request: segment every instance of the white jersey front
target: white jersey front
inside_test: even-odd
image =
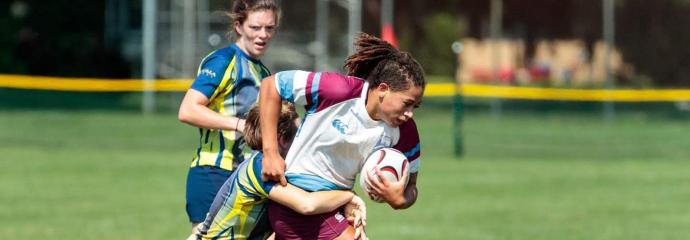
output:
[[[420,151],[419,137],[415,123],[411,120],[396,128],[388,126],[385,122],[372,120],[366,110],[365,105],[368,85],[364,80],[335,73],[322,72],[316,73],[301,71],[285,71],[276,74],[276,87],[281,97],[297,105],[304,105],[307,113],[286,157],[286,176],[289,182],[308,191],[316,191],[334,189],[351,189],[358,174],[367,156],[376,149],[384,147],[393,147],[404,153],[410,162],[410,173],[418,172]]]

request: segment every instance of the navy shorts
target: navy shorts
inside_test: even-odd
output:
[[[274,202],[270,202],[268,211],[269,213],[269,220],[274,231],[276,240],[301,240],[308,239],[329,240],[334,239],[340,235],[350,226],[342,212],[342,208],[327,213],[312,215],[302,215],[289,208]]]
[[[227,170],[212,166],[200,166],[191,168],[188,173],[186,187],[186,209],[189,219],[193,223],[198,223],[203,222],[210,207],[218,191],[230,176],[232,172]]]

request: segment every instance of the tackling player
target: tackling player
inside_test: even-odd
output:
[[[262,153],[255,151],[252,157],[240,164],[219,191],[204,222],[197,227],[197,231],[190,239],[265,239],[272,232],[268,222],[267,209],[268,199],[284,205],[301,214],[316,214],[330,212],[346,204],[346,212],[354,214],[348,219],[351,224],[359,225],[365,217],[366,209],[362,200],[350,191],[335,190],[310,193],[289,184],[285,186],[275,185],[275,182],[265,182],[261,180]],[[281,155],[285,155],[297,130],[298,118],[293,105],[285,105],[280,114],[277,126],[279,130],[278,139]],[[245,131],[245,138],[248,145],[254,149],[261,149],[262,141],[259,125],[259,112],[258,107],[253,107],[247,115]],[[354,239],[353,233],[342,239]],[[354,233],[354,227],[344,226],[351,229]],[[359,233],[363,234],[362,226]]]

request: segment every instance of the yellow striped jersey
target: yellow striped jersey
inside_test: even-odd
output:
[[[226,116],[233,116],[244,118],[249,109],[257,100],[258,93],[261,80],[270,75],[269,71],[261,62],[246,55],[235,43],[227,47],[214,51],[203,59],[191,88],[201,92],[209,99],[208,107],[212,110]],[[244,141],[240,132],[199,128],[199,145],[190,167],[201,166],[214,166],[231,171],[244,159],[244,155],[248,155],[249,151],[244,149]]]
[[[265,239],[271,233],[267,210],[268,194],[275,183],[271,181],[265,182],[261,181],[262,158],[262,154],[256,151],[250,158],[240,164],[221,188],[213,202],[204,222],[199,227],[197,232],[199,239],[232,239],[236,240],[249,239]]]

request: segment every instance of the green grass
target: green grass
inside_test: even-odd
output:
[[[507,113],[501,119],[476,111],[466,113],[464,131],[465,155],[459,160],[452,155],[451,110],[426,103],[415,115],[422,135],[423,157],[419,179],[420,198],[412,208],[400,211],[392,210],[384,204],[369,203],[368,232],[373,239],[526,239],[690,239],[690,173],[690,125],[688,121],[620,114],[615,123],[607,123],[595,115]],[[189,227],[184,210],[184,189],[187,167],[195,146],[196,130],[178,122],[173,113],[145,116],[135,113],[108,111],[35,111],[13,110],[0,112],[0,223],[0,239],[182,239],[189,233]]]

